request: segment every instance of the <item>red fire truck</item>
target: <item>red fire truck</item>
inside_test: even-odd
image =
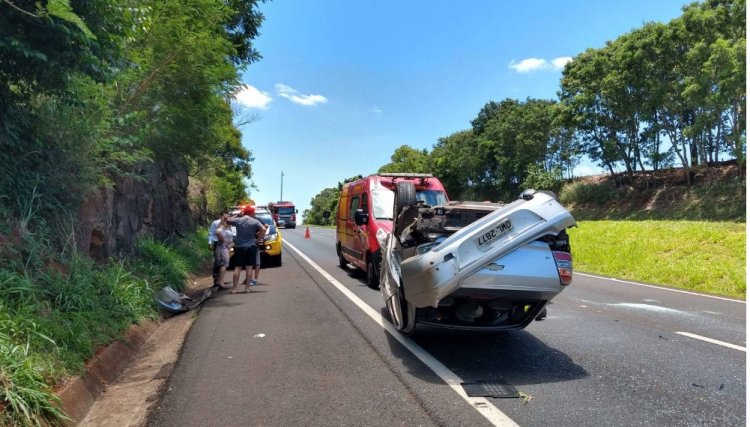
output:
[[[279,201],[277,202],[268,202],[268,208],[277,224],[281,227],[290,228],[296,228],[296,215],[298,212],[293,202],[289,201]]]

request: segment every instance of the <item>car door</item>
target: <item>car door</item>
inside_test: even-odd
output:
[[[346,239],[343,249],[344,253],[354,259],[349,261],[355,261],[359,259],[358,248],[358,242],[359,228],[354,221],[354,215],[359,206],[360,196],[359,194],[351,194],[349,198],[349,206],[347,207],[346,226]]]

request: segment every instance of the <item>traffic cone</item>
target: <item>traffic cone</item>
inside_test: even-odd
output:
[[[305,239],[309,239],[311,237],[310,234],[309,227],[310,226],[306,227],[306,231],[304,237]]]

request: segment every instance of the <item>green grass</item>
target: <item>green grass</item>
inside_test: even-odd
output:
[[[569,230],[575,269],[579,271],[637,281],[739,298],[746,298],[746,256],[745,252],[746,230],[744,223],[725,222],[671,221],[579,221],[578,227]]]
[[[66,377],[80,373],[97,348],[119,338],[127,328],[145,318],[158,318],[154,297],[156,291],[167,284],[182,290],[188,274],[202,268],[206,258],[205,231],[166,244],[149,238],[137,242],[135,255],[123,261],[110,261],[98,264],[87,257],[74,253],[63,255],[47,241],[43,232],[37,232],[12,251],[1,254],[0,275],[0,425],[58,425],[66,416],[55,406],[58,402],[53,393],[54,386]]]

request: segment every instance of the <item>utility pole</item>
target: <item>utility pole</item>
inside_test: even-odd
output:
[[[283,186],[284,174],[282,169],[281,176],[281,188],[280,197],[279,201],[283,201]]]

